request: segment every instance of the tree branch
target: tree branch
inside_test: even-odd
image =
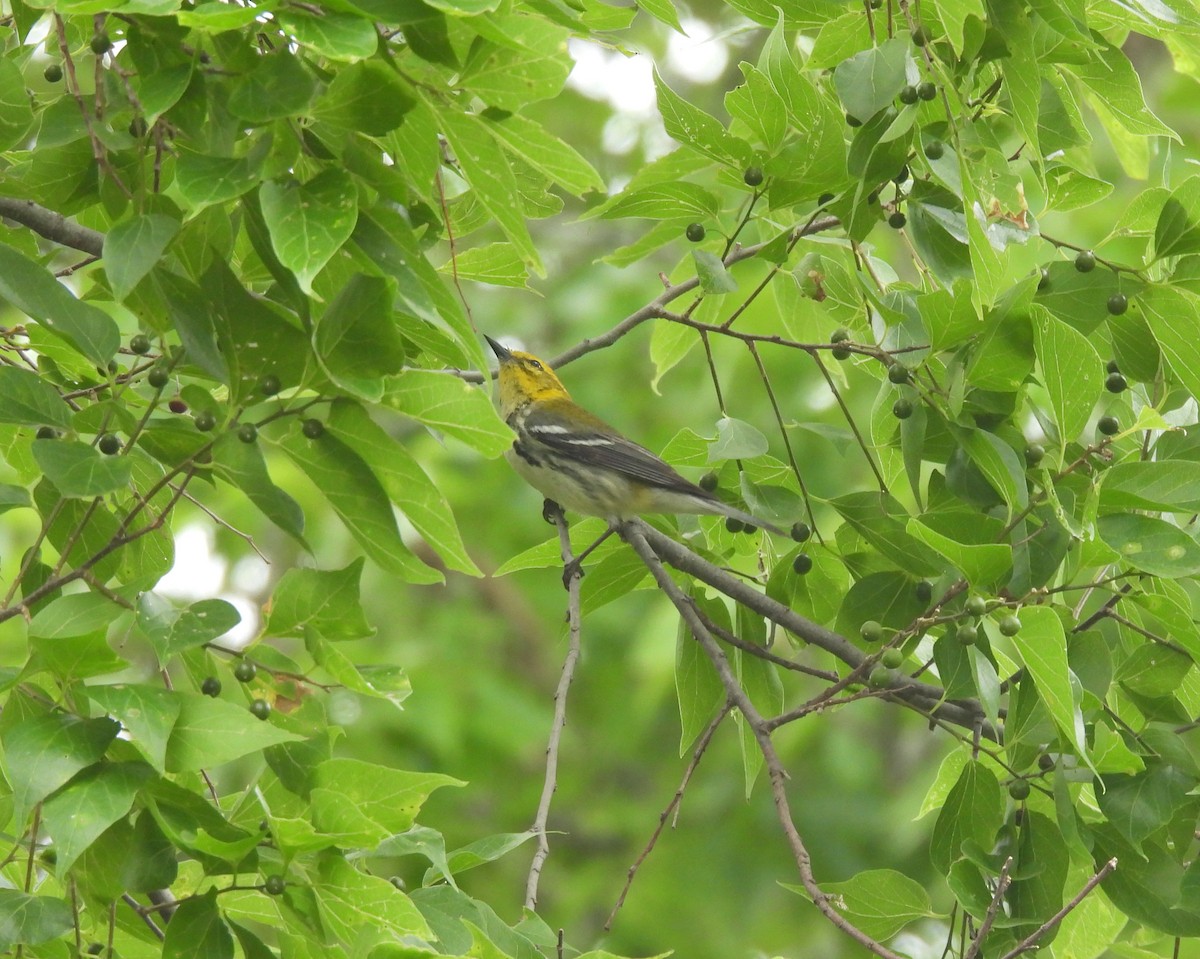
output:
[[[1035,947],[1040,940],[1082,902],[1102,881],[1116,869],[1119,860],[1115,857],[1107,861],[1101,869],[1087,881],[1077,894],[1062,908],[1012,949],[1003,955],[1000,959],[1012,959]]]
[[[80,225],[32,201],[0,196],[0,216],[14,221],[31,229],[44,238],[98,257],[102,256],[104,235],[97,231]]]

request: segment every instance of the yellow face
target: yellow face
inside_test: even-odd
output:
[[[557,376],[542,360],[531,354],[522,351],[508,350],[488,338],[500,361],[499,380],[501,414],[506,417],[523,403],[570,395]]]

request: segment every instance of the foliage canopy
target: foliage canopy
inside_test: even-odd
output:
[[[358,658],[377,626],[361,583],[410,583],[430,607],[479,568],[488,514],[510,506],[494,471],[473,488],[459,481],[512,443],[484,388],[483,315],[542,283],[565,209],[604,238],[604,265],[647,271],[633,312],[598,336],[567,322],[557,366],[609,349],[609,387],[637,365],[612,359],[645,326],[669,458],[765,518],[796,529],[794,543],[733,530],[715,518],[630,525],[597,550],[569,590],[574,638],[617,614],[627,634],[646,586],[679,610],[674,678],[688,778],[725,722],[737,725],[746,795],[770,794],[792,871],[776,875],[872,952],[1013,957],[1036,946],[1067,957],[1160,954],[1200,934],[1196,888],[1200,691],[1200,430],[1200,182],[1188,141],[1149,108],[1127,52],[1164,51],[1182,75],[1200,58],[1200,13],[1192,2],[797,0],[738,0],[706,14],[734,30],[745,58],[718,105],[656,71],[652,85],[671,151],[633,163],[610,196],[594,131],[569,126],[571,49],[682,30],[679,8],[663,0],[622,8],[593,0],[326,0],[322,4],[160,0],[2,0],[0,30],[0,259],[0,448],[5,466],[2,627],[0,947],[57,959],[82,951],[176,959],[577,955],[600,958],[594,929],[557,938],[553,915],[511,912],[512,896],[464,878],[547,829],[492,834],[455,850],[419,816],[432,792],[465,785],[436,761],[408,769],[359,757],[346,702],[399,706],[411,692],[402,645],[369,665]],[[815,869],[789,806],[804,795],[786,739],[798,725],[825,728],[881,699],[887,712],[916,711],[951,748],[925,784],[927,864],[875,861],[839,882]],[[246,612],[216,595],[181,603],[155,588],[177,560],[172,521],[198,515],[247,550],[261,540],[284,567],[244,648],[228,640]],[[557,567],[561,541],[555,537],[510,557],[497,573]],[[710,437],[669,418],[703,394],[720,412]],[[603,529],[587,519],[569,531],[575,553]],[[386,878],[396,862],[421,863],[408,887]],[[470,499],[465,538],[446,489]],[[631,948],[672,949],[642,930]]]

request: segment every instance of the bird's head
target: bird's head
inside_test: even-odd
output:
[[[499,361],[499,382],[501,413],[506,417],[514,410],[529,403],[569,396],[568,392],[552,369],[542,360],[526,352],[508,349],[489,336],[484,336]]]

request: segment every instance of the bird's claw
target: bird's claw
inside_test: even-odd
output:
[[[562,580],[565,589],[569,590],[573,579],[580,579],[584,576],[585,572],[578,558],[568,561],[564,566]]]
[[[555,525],[558,517],[562,515],[562,508],[556,501],[546,498],[543,502],[542,517],[548,524]]]

